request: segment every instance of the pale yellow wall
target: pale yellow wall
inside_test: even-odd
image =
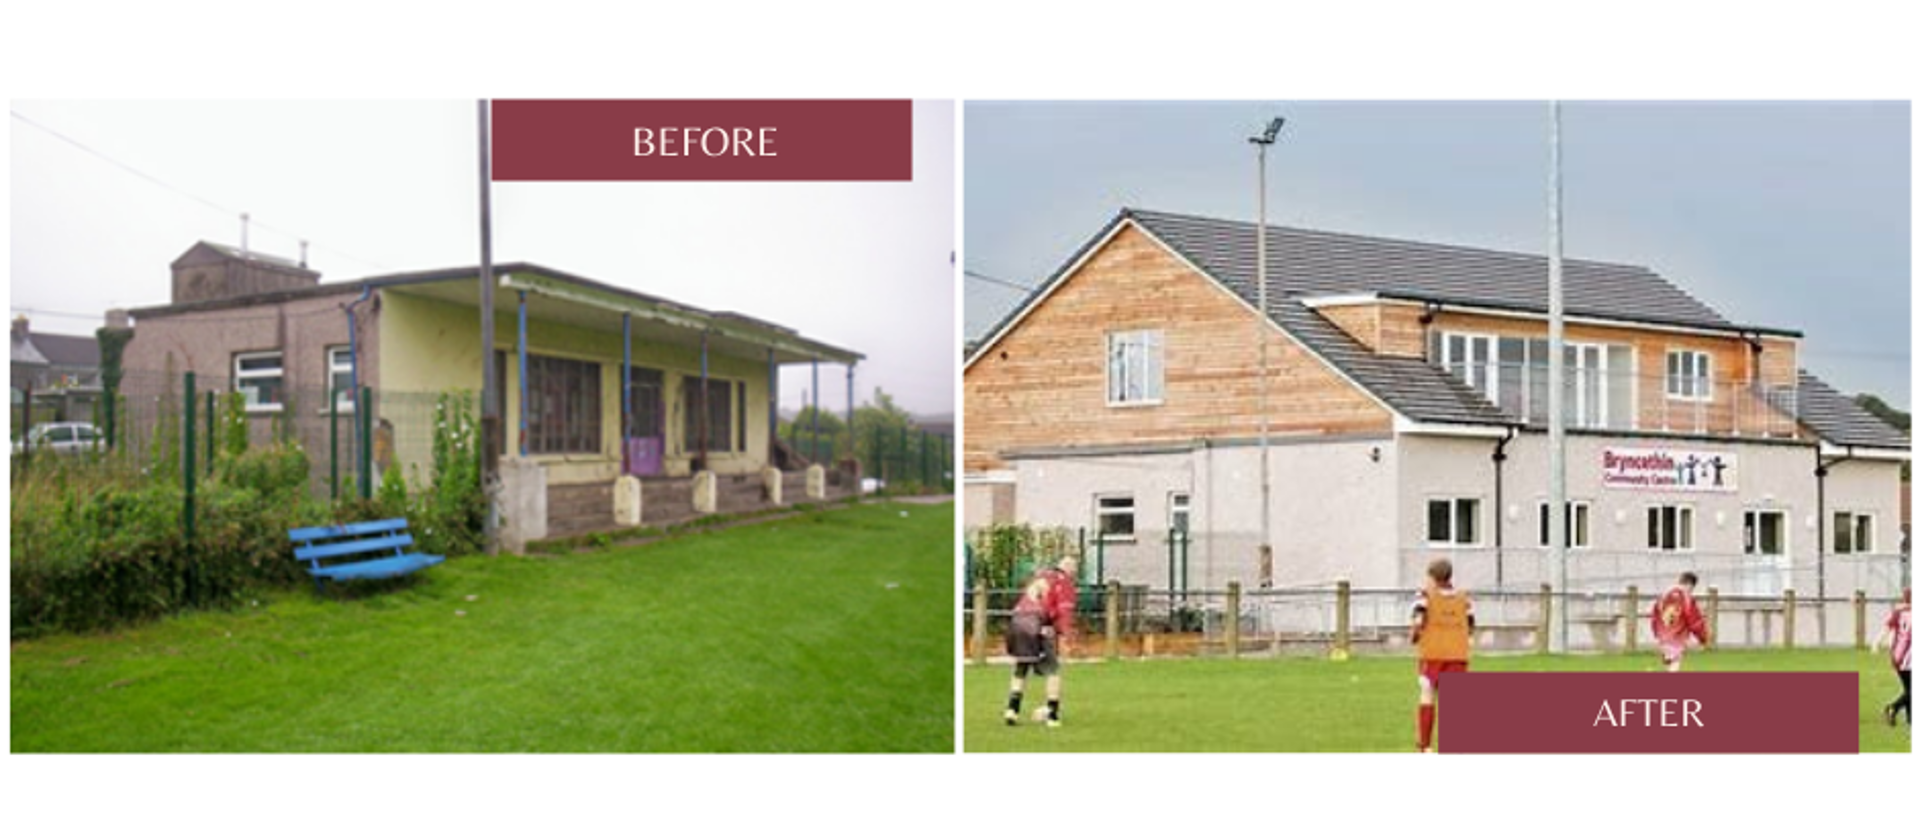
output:
[[[382,293],[380,382],[392,390],[431,392],[462,388],[477,393],[481,385],[477,343],[480,322],[473,308],[389,291]],[[548,464],[550,484],[609,480],[618,475],[622,348],[620,334],[530,320],[528,348],[531,354],[601,362],[602,450],[596,454],[540,455],[531,458]],[[747,450],[742,453],[712,452],[711,469],[723,473],[754,472],[768,462],[768,390],[766,360],[749,360],[713,354],[709,362],[710,376],[747,383]],[[699,380],[700,349],[635,340],[631,352],[634,365],[660,369],[665,373],[667,447],[664,465],[668,474],[687,474],[690,457],[681,444],[682,390],[686,383]],[[517,451],[519,422],[519,378],[514,352],[518,321],[513,312],[502,312],[496,319],[496,348],[509,354],[503,391],[509,456]],[[402,461],[428,463],[425,453],[407,450],[420,446],[402,445]]]

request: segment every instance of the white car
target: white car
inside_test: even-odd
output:
[[[71,454],[94,450],[104,445],[104,435],[91,423],[63,422],[38,424],[29,430],[24,441],[36,453],[47,451],[58,454]],[[23,451],[23,441],[14,441],[12,451],[16,455]]]

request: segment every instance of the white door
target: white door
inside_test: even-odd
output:
[[[1788,524],[1786,512],[1781,510],[1749,510],[1744,513],[1743,532],[1744,553],[1747,558],[1741,573],[1740,591],[1744,594],[1775,596],[1791,586],[1790,556],[1788,546]]]

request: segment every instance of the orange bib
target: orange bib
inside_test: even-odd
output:
[[[1464,661],[1469,659],[1469,602],[1465,593],[1444,594],[1427,591],[1425,598],[1424,624],[1421,631],[1419,653],[1421,659],[1427,661]]]

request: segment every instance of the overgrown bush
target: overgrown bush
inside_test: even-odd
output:
[[[183,489],[174,476],[140,475],[112,460],[35,468],[27,481],[15,479],[10,527],[10,633],[15,638],[59,630],[80,631],[103,629],[197,607],[216,607],[233,603],[252,588],[293,585],[305,574],[291,558],[286,531],[326,521],[325,505],[307,498],[307,456],[295,447],[275,446],[221,461],[212,478],[196,485],[195,535],[188,541],[182,521]]]
[[[1039,566],[1056,562],[1069,555],[1080,556],[1082,548],[1074,532],[1064,527],[1034,527],[1025,523],[992,525],[971,530],[968,537],[970,571],[967,582],[973,586],[983,585],[991,589],[1013,589]]]

